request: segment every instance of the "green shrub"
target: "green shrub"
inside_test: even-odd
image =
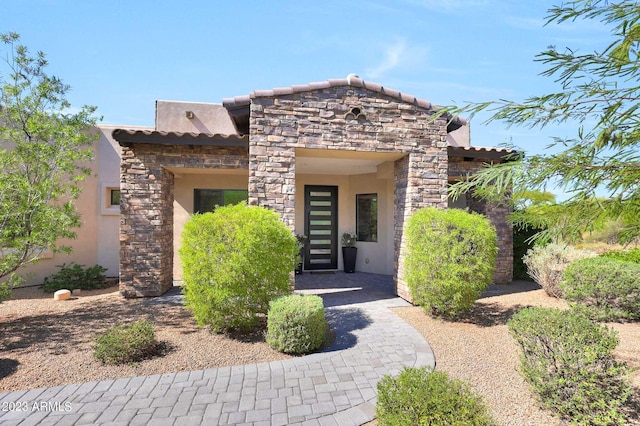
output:
[[[182,259],[185,301],[185,305],[192,311],[199,325],[208,325],[215,332],[237,328],[248,330],[258,324],[260,317],[266,315],[271,300],[288,292],[290,280],[298,259],[299,247],[295,236],[284,224],[276,212],[260,207],[251,207],[242,203],[216,208],[215,212],[192,216],[185,225],[182,246],[179,252]]]
[[[559,286],[567,265],[576,260],[598,256],[597,253],[586,250],[576,249],[570,246],[553,243],[545,246],[536,246],[527,252],[523,259],[524,262],[527,266],[529,276],[543,288],[549,296],[560,298],[564,295]]]
[[[129,325],[121,325],[113,328],[98,337],[94,349],[94,358],[103,364],[121,364],[139,361],[150,357],[156,354],[158,350],[158,343],[155,337],[153,324],[145,320],[140,320]]]
[[[482,400],[472,392],[466,384],[455,379],[449,379],[445,372],[437,371],[431,371],[426,368],[404,368],[396,379],[386,374],[377,384],[378,396],[376,411],[377,420],[379,425],[391,425],[395,426],[416,425],[450,426],[455,425],[473,425],[478,426],[495,424]]]
[[[523,261],[523,258],[528,250],[532,249],[535,245],[540,243],[530,241],[530,238],[542,230],[542,229],[524,225],[514,225],[513,232],[513,278],[517,280],[531,280],[527,272],[527,268]]]
[[[72,262],[68,267],[65,262],[61,265],[57,265],[60,269],[56,274],[44,278],[44,282],[42,287],[45,292],[54,292],[61,289],[65,289],[72,290],[77,289],[90,290],[104,288],[106,287],[106,277],[104,273],[107,269],[97,264],[93,266],[86,268],[82,265],[76,264]]]
[[[456,209],[443,210],[434,208],[425,208],[415,212],[408,221],[407,231],[407,252],[405,260],[405,275],[414,303],[423,306],[427,312],[435,315],[454,316],[470,308],[492,281],[497,250],[497,241],[496,232],[487,218],[478,214]]]
[[[635,264],[640,264],[640,248],[635,248],[628,250],[617,250],[608,252],[601,255],[601,257],[604,257],[623,261],[637,263]]]
[[[327,324],[324,314],[323,300],[318,296],[293,294],[280,297],[271,302],[268,313],[266,342],[274,349],[287,353],[300,354],[309,353],[321,347],[324,342]]]
[[[576,261],[568,265],[560,286],[566,300],[570,302],[577,303],[577,307],[584,310],[592,319],[602,321],[623,320],[635,320],[640,319],[640,264],[604,257],[595,257]]]
[[[0,283],[0,303],[5,300],[7,300],[11,297],[12,293],[12,288],[6,283]]]
[[[583,236],[583,241],[586,243],[597,243],[599,242],[609,244],[614,244],[620,242],[625,228],[624,222],[621,220],[605,220],[603,223],[597,224],[596,229],[586,232]]]
[[[6,280],[0,283],[0,303],[11,298],[13,289],[20,286],[24,283],[24,279],[20,276],[15,274],[8,274],[10,275],[4,279]]]
[[[629,398],[631,391],[626,378],[627,371],[626,364],[615,361],[612,352],[618,343],[616,332],[593,322],[589,318],[577,311],[535,307],[522,309],[508,322],[509,330],[522,349],[521,360],[521,372],[524,377],[533,387],[542,405],[552,410],[564,418],[580,424],[616,425],[625,423],[625,405]]]

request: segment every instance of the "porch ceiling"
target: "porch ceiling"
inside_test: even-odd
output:
[[[380,164],[387,161],[394,161],[402,157],[407,154],[399,153],[361,152],[353,151],[299,148],[296,151],[296,173],[303,174],[349,175],[354,175],[372,173],[376,173]]]

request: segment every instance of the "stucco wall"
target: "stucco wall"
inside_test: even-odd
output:
[[[98,185],[96,189],[96,200],[98,204],[97,253],[97,263],[108,269],[105,275],[115,277],[119,276],[119,240],[120,206],[110,206],[110,190],[120,188],[120,165],[121,149],[118,143],[112,138],[112,131],[119,126],[99,125],[100,135],[98,142],[97,159]]]
[[[207,173],[203,170],[193,169],[186,170],[174,169],[174,220],[173,239],[174,255],[173,280],[182,280],[182,267],[178,251],[181,245],[181,237],[185,224],[194,211],[194,189],[231,189],[246,190],[248,170],[237,170],[241,173],[229,174],[225,174],[223,170],[218,173]]]

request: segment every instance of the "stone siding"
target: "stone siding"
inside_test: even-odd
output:
[[[251,108],[249,144],[249,204],[269,207],[280,213],[283,220],[292,230],[295,226],[295,148],[365,152],[395,152],[408,154],[395,163],[395,243],[394,250],[397,292],[405,299],[410,298],[402,277],[403,253],[403,239],[405,220],[416,210],[425,206],[446,207],[447,165],[446,119],[430,120],[432,110],[360,87],[341,86],[284,95],[257,96],[252,99]]]
[[[468,195],[467,200],[467,205],[470,210],[484,215],[489,219],[496,229],[498,242],[498,252],[496,260],[496,266],[494,274],[494,282],[497,284],[510,284],[513,278],[513,227],[509,219],[512,209],[507,203],[489,203],[472,196]],[[466,161],[460,157],[451,157],[449,160],[449,176],[454,180],[477,173],[484,166],[485,162],[480,159],[470,161]]]
[[[120,267],[120,293],[126,297],[137,297],[158,296],[169,290],[173,285],[173,223],[174,175],[168,168],[193,168],[248,169],[247,150],[243,148],[229,148],[193,146],[139,144],[122,147],[121,174]]]

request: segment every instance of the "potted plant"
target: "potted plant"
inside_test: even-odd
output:
[[[307,238],[305,235],[301,235],[296,233],[296,237],[298,242],[299,248],[299,261],[297,265],[295,270],[295,274],[302,274],[303,269],[304,257],[305,249],[305,245]]]
[[[356,234],[351,232],[344,232],[341,239],[344,268],[345,273],[351,273],[355,272],[355,267],[357,255],[357,247],[355,247],[356,239]]]

